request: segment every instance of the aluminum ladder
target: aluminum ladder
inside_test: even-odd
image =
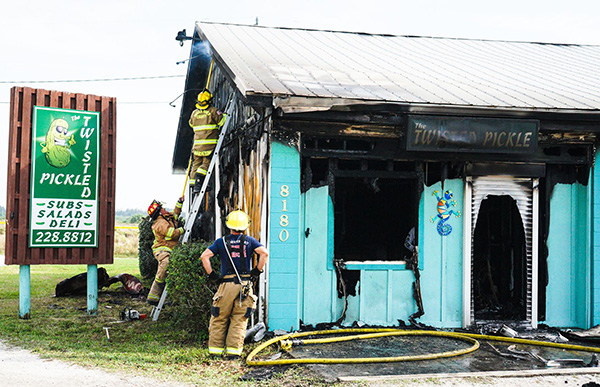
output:
[[[209,183],[219,156],[223,141],[228,130],[231,119],[230,119],[235,106],[235,95],[229,101],[226,108],[226,119],[224,124],[220,131],[218,141],[213,151],[213,155],[210,162],[207,173],[202,185],[200,192],[194,196],[189,216],[185,223],[184,234],[180,241],[182,243],[186,243],[190,238],[193,226],[197,217]],[[168,293],[166,283],[165,287],[160,298],[157,306],[153,306],[150,316],[153,321],[157,321],[162,310]]]

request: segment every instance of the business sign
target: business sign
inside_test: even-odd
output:
[[[486,118],[467,118],[436,116],[423,116],[411,115],[408,119],[407,150],[442,152],[482,152],[505,153],[519,153],[523,154],[534,153],[537,147],[539,121],[535,120],[502,119]]]
[[[98,231],[97,221],[98,213],[99,144],[99,113],[86,111],[34,106],[33,117],[33,126],[30,217],[30,230],[29,247],[97,247]]]

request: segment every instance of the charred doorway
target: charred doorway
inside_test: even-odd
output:
[[[471,189],[471,236],[470,261],[467,266],[470,270],[470,294],[466,295],[470,301],[470,323],[484,323],[488,321],[505,321],[516,322],[533,327],[537,327],[537,292],[538,270],[537,266],[538,204],[538,180],[529,178],[517,178],[509,176],[485,176],[472,179]]]
[[[522,219],[515,200],[510,195],[489,196],[482,201],[475,227],[473,234],[473,292],[474,312],[476,320],[500,320],[523,321],[526,317],[526,288],[527,282],[525,236]]]

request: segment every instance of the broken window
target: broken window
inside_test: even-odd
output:
[[[410,230],[415,226],[417,214],[415,180],[396,178],[364,177],[335,177],[334,226],[335,231],[334,244],[334,252],[336,259],[341,259],[345,261],[401,261],[406,259],[410,253],[404,246],[404,241]]]
[[[360,158],[316,157],[303,158],[303,191],[315,187],[328,185],[334,209],[334,256],[336,260],[349,261],[389,261],[400,262],[411,256],[411,252],[403,245],[411,229],[416,229],[420,194],[416,163],[407,161],[368,159]],[[415,234],[413,230],[413,242],[416,246]]]

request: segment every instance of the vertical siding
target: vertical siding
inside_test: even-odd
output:
[[[591,325],[594,326],[600,324],[600,161],[597,154],[594,167],[591,172],[592,176],[591,180],[592,188],[591,192],[592,208],[592,251],[591,274],[591,296],[592,318]]]
[[[438,327],[460,327],[462,323],[462,281],[463,259],[463,219],[452,216],[447,223],[452,226],[452,232],[446,236],[441,236],[437,230],[437,221],[431,224],[430,219],[437,214],[437,199],[432,193],[436,190],[442,193],[449,189],[453,192],[456,205],[452,210],[463,212],[463,200],[464,184],[461,179],[445,180],[443,184],[437,183],[429,187],[425,187],[422,195],[419,218],[420,222],[419,238],[420,258],[422,267],[421,278],[421,288],[425,313],[419,321]]]
[[[105,264],[113,262],[114,231],[115,175],[116,167],[116,99],[85,94],[79,94],[22,87],[12,87],[11,92],[10,127],[9,134],[9,158],[7,178],[7,197],[6,264]],[[31,146],[33,106],[39,106],[100,112],[100,154],[98,196],[98,245],[94,248],[29,248],[29,220],[31,185],[30,179],[31,165]]]
[[[329,225],[333,220],[331,204],[328,187],[324,186],[317,188],[311,188],[304,195],[304,229],[310,229],[309,236],[301,235],[304,245],[302,264],[302,297],[301,314],[304,324],[313,324],[332,321],[336,321],[337,303],[336,276],[332,267],[333,251],[329,247],[333,242],[333,234],[330,230]]]
[[[577,184],[570,185],[562,184],[557,184],[554,189],[550,204],[550,222],[548,242],[548,268],[549,282],[547,288],[547,305],[546,324],[559,327],[577,327],[584,328],[589,325],[587,316],[588,312],[589,285],[588,279],[588,257],[586,245],[588,231],[587,226],[588,211],[587,200],[587,187]]]
[[[300,160],[298,150],[277,142],[273,142],[271,149],[271,181],[270,214],[269,218],[270,226],[269,248],[270,252],[269,267],[269,290],[268,323],[269,328],[273,330],[277,329],[290,330],[299,328],[298,304],[299,292],[299,271],[300,229]],[[285,212],[283,205],[285,199]]]

